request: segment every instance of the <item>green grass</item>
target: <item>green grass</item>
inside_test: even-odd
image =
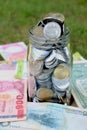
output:
[[[66,19],[66,23],[68,27],[69,27],[71,32],[70,36],[72,49],[73,53],[76,51],[79,51],[86,59],[87,57],[87,0],[4,0],[0,0],[0,44],[13,43],[11,42],[23,41],[27,44],[29,44],[29,37],[28,32],[30,28],[36,24],[37,24],[38,21],[48,13],[51,12],[58,12],[63,13]]]

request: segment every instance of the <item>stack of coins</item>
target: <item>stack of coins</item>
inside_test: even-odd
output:
[[[40,75],[43,69],[43,60],[37,60],[33,61],[31,58],[29,61],[29,65],[30,73],[31,75],[36,76]]]
[[[67,65],[65,64],[60,64],[60,65],[56,67],[53,73],[52,78],[53,86],[56,91],[56,92],[60,93],[61,96],[64,96],[65,93],[70,84],[70,71]]]
[[[50,98],[52,97],[48,95],[51,93],[51,95],[57,95],[57,97],[62,97],[66,94],[67,95],[66,92],[68,90],[70,82],[70,72],[71,74],[70,68],[71,68],[70,64],[71,60],[71,56],[69,51],[68,46],[70,34],[68,27],[65,24],[65,18],[62,14],[58,13],[53,13],[49,14],[44,18],[38,22],[36,26],[31,29],[30,30],[29,35],[30,33],[29,43],[30,41],[30,48],[31,50],[29,52],[30,73],[35,77],[36,83],[36,93],[33,101],[35,102],[42,101],[48,98],[49,96]],[[66,98],[70,97],[70,96],[66,96],[68,97]],[[53,93],[55,94],[52,94]]]
[[[58,64],[58,59],[56,57],[56,53],[54,49],[51,54],[45,59],[45,64],[46,68],[53,68],[57,66]]]
[[[41,50],[37,48],[33,47],[32,48],[32,56],[34,60],[43,60],[50,54],[51,50],[47,50],[49,51],[45,50]]]
[[[38,76],[36,78],[37,84],[41,87],[45,86],[47,88],[51,88],[52,87],[51,76],[53,72],[53,69],[43,69],[42,73]]]

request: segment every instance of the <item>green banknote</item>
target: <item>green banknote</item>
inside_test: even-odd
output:
[[[27,110],[27,120],[25,121],[9,122],[0,123],[0,130],[87,130],[87,111],[84,109],[77,108],[63,105],[52,103],[28,103]]]
[[[84,60],[80,61],[74,62],[73,66],[72,77],[72,93],[76,102],[79,107],[83,108],[87,108],[87,60]]]

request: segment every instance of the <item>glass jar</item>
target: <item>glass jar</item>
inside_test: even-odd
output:
[[[29,62],[29,75],[32,75],[34,78],[36,82],[35,83],[35,91],[34,89],[35,95],[31,97],[33,98],[36,97],[36,94],[39,89],[44,88],[46,88],[52,91],[53,91],[53,97],[50,97],[55,99],[58,98],[58,101],[63,99],[65,96],[66,100],[67,101],[63,102],[69,104],[71,94],[70,91],[71,75],[72,61],[72,57],[70,47],[70,31],[68,27],[67,27],[65,23],[65,19],[63,15],[59,13],[54,14],[52,13],[48,15],[40,21],[33,27],[29,30],[29,54],[28,58]],[[28,86],[31,87],[33,86]],[[41,89],[43,90],[45,89]]]

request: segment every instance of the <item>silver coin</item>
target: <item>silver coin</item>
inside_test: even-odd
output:
[[[36,77],[37,80],[43,81],[48,80],[49,77],[50,79],[50,75],[48,75],[43,73]]]
[[[52,86],[52,84],[51,79],[48,79],[48,81],[43,81],[37,80],[37,83],[39,87],[40,88],[44,86],[47,88],[51,88]]]
[[[40,102],[43,101],[38,98],[38,97],[34,97],[33,100],[33,102]]]
[[[53,61],[53,63],[48,64],[50,63],[45,63],[46,68],[50,68],[49,69],[56,67],[58,64],[58,59],[54,58],[56,59]]]
[[[55,51],[53,50],[50,55],[46,58],[45,62],[48,63],[52,61],[56,56]]]
[[[50,82],[51,78],[51,77],[46,78],[48,79],[36,79],[38,83],[43,83]]]
[[[61,52],[58,48],[55,53],[56,53],[56,58],[61,61],[64,62],[66,62],[65,56],[62,51]]]
[[[54,40],[61,36],[61,28],[59,24],[55,22],[50,22],[46,24],[43,30],[44,31],[44,35],[46,38],[47,39],[52,40],[53,39]]]
[[[52,76],[52,81],[55,86],[60,90],[62,91],[66,90],[70,83],[70,71],[66,64],[60,64],[60,65],[56,67]]]
[[[43,61],[41,60],[37,60],[33,61],[32,59],[29,60],[29,64],[30,74],[34,75],[32,76],[36,76],[40,75],[43,69]]]
[[[41,60],[48,56],[51,51],[51,50],[48,51],[35,48],[36,47],[32,47],[32,56],[34,60]]]
[[[56,60],[55,56],[51,61],[47,62],[44,62],[46,63],[44,64],[49,66],[53,64]]]
[[[55,90],[56,95],[59,97],[59,98],[64,96],[65,95],[65,91],[61,91]]]
[[[58,64],[58,59],[56,58],[56,54],[54,49],[51,54],[45,59],[45,64],[46,68],[53,68],[57,66]]]
[[[68,88],[70,84],[69,79],[69,78],[65,81],[66,80],[60,81],[55,82],[57,81],[53,81],[53,80],[52,78],[53,85],[57,90],[64,91]],[[65,82],[67,83],[64,83]]]
[[[40,75],[36,77],[36,79],[41,80],[48,80],[46,79],[50,78],[51,73],[52,75],[53,69],[43,69]]]

